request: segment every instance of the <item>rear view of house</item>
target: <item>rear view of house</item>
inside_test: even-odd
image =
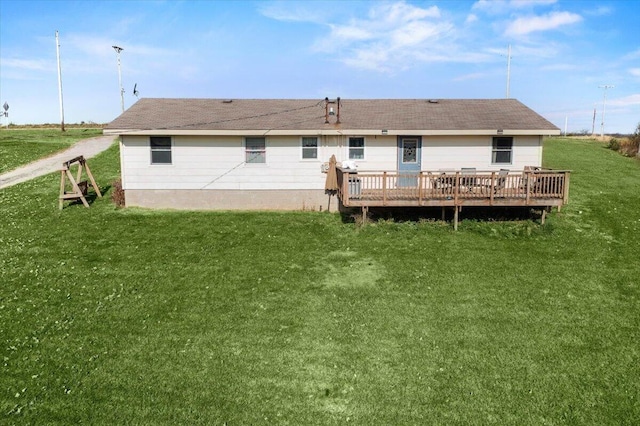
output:
[[[456,206],[469,205],[561,205],[566,202],[568,173],[541,171],[543,136],[560,134],[557,127],[515,99],[430,100],[426,99],[313,100],[291,99],[149,99],[140,100],[106,127],[104,133],[120,135],[122,182],[128,206],[186,209],[284,209],[291,210],[336,208],[339,203],[330,199],[325,186],[330,157],[335,156],[339,183],[334,194],[344,206],[425,205]]]

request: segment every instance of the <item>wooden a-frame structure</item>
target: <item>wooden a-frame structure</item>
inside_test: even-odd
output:
[[[86,198],[89,185],[93,187],[98,197],[103,198],[98,186],[96,183],[85,158],[81,155],[63,163],[61,171],[60,191],[59,202],[59,209],[63,209],[63,204],[65,200],[69,200],[80,199],[85,207],[90,208]],[[78,166],[75,178],[71,172],[71,166],[77,162]],[[88,180],[82,180],[82,174],[85,169]],[[67,192],[67,178],[72,188]]]

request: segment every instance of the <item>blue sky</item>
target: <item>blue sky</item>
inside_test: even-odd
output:
[[[132,89],[136,83],[140,97],[281,98],[321,99],[325,97],[360,98],[503,98],[507,91],[507,46],[512,48],[510,94],[564,129],[566,118],[569,131],[591,130],[594,107],[597,111],[595,130],[600,133],[604,91],[599,85],[616,86],[607,90],[605,132],[632,133],[640,121],[640,1],[487,0],[471,1],[232,1],[26,1],[0,0],[0,104],[9,103],[9,120],[15,124],[60,122],[55,34],[59,30],[65,122],[109,122],[121,113],[116,53],[111,45],[121,46],[122,75],[126,108],[137,101]]]

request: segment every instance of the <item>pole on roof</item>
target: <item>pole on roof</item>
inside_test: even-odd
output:
[[[511,53],[511,46],[509,43],[508,47],[507,58],[507,77],[506,94],[506,98],[510,98],[510,73]]]
[[[61,71],[60,53],[59,34],[57,29],[55,33],[56,43],[57,62],[58,74],[59,101],[60,108],[61,126],[61,131],[64,132],[65,130],[64,119],[63,96],[62,88]]]

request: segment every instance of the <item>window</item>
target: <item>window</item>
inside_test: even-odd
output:
[[[417,153],[418,141],[414,139],[402,139],[402,163],[410,163],[417,164]]]
[[[364,150],[365,144],[364,137],[349,137],[349,159],[354,160],[360,159],[364,159]]]
[[[302,159],[318,159],[318,137],[302,137]]]
[[[151,164],[172,164],[172,154],[171,137],[150,137]]]
[[[511,137],[493,137],[492,158],[492,164],[511,164],[512,160],[513,138]]]
[[[266,163],[266,139],[263,137],[246,137],[245,140],[245,152],[246,156],[245,161],[247,164],[251,164]]]

